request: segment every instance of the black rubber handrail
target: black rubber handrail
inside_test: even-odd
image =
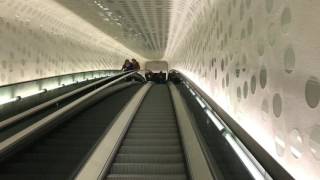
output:
[[[0,142],[0,162],[2,158],[3,159],[9,154],[15,151],[16,148],[19,144],[23,144],[33,137],[37,132],[41,132],[45,127],[50,125],[59,120],[59,118],[64,117],[71,111],[73,111],[82,104],[89,100],[96,95],[101,92],[105,89],[112,86],[117,83],[126,78],[136,73],[137,72],[131,71],[122,76],[121,77],[114,80],[83,96],[62,108],[51,114],[45,117],[44,118],[19,132],[2,142]]]
[[[111,81],[120,78],[125,75],[129,73],[134,72],[132,71],[128,72],[124,72],[111,77],[104,78],[100,80],[79,88],[68,93],[55,98],[36,106],[29,109],[16,115],[6,119],[0,122],[0,130],[6,128],[11,125],[16,123],[40,111],[64,100],[68,98],[84,91],[92,87],[105,83],[107,81]]]

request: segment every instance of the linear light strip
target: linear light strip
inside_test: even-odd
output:
[[[39,94],[44,93],[44,92],[53,90],[66,86],[78,83],[79,82],[81,82],[89,80],[95,79],[98,77],[94,77],[86,79],[85,79],[78,81],[74,81],[70,83],[66,84],[59,85],[55,87],[47,88],[39,90],[23,96],[18,96],[16,97],[3,100],[0,100],[0,105],[2,105],[10,103],[15,102],[23,98],[25,98]],[[104,76],[99,76],[101,77],[105,77],[108,75],[102,75]]]
[[[230,133],[225,133],[224,138],[225,136],[225,138],[236,153],[243,163],[247,168],[255,180],[263,180],[265,179],[263,175],[259,170],[253,163],[243,150],[241,148],[236,141],[232,136]]]
[[[221,131],[225,128],[222,124],[216,117],[209,109],[206,109],[205,111],[208,116],[218,129],[220,131]]]
[[[209,107],[209,105],[201,100],[199,96],[192,89],[186,82],[185,85],[189,90],[194,97],[195,95],[195,97],[197,101],[204,110],[205,112],[214,124],[219,130],[220,131],[224,131],[222,130],[227,129],[228,132],[224,134],[224,136],[227,141],[246,167],[252,176],[257,180],[263,180],[266,178],[265,177],[258,168],[248,155],[247,152],[245,152],[234,138],[232,134],[231,130],[224,125],[222,123],[214,114],[208,107]],[[267,173],[262,167],[261,165],[261,167],[265,173]],[[297,154],[295,150],[294,152]],[[250,153],[249,150],[248,153]]]

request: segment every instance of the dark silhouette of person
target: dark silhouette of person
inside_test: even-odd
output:
[[[132,62],[133,70],[140,70],[140,64],[139,63],[136,59],[132,59],[131,64]]]
[[[150,70],[146,70],[145,77],[147,81],[153,81],[154,79],[154,75],[152,71]]]
[[[133,69],[133,64],[127,59],[126,59],[123,65],[121,70],[126,71],[134,70]]]

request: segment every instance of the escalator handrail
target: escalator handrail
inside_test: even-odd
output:
[[[0,157],[2,157],[16,146],[21,142],[23,142],[23,140],[27,139],[38,132],[44,127],[45,127],[49,124],[54,122],[60,117],[61,117],[67,113],[71,110],[75,108],[80,104],[86,101],[100,92],[107,88],[136,73],[137,73],[135,70],[134,72],[130,72],[121,77],[114,80],[83,96],[67,105],[53,113],[43,118],[39,121],[33,124],[18,132],[12,136],[1,142],[0,143]]]
[[[199,94],[208,104],[221,119],[232,131],[237,137],[245,146],[256,159],[263,167],[273,179],[294,179],[275,159],[259,144],[241,127],[238,123],[215,102],[197,85],[189,78],[181,72],[177,70],[170,70],[176,72],[181,76],[183,80],[187,81]]]
[[[23,119],[32,115],[46,108],[62,101],[70,97],[86,90],[95,86],[103,83],[110,80],[115,79],[121,78],[123,76],[131,72],[124,72],[110,77],[104,78],[100,80],[79,88],[68,93],[55,98],[36,106],[29,109],[16,115],[6,119],[0,122],[0,130],[1,130],[8,127],[9,126],[18,122]]]
[[[112,164],[114,158],[134,118],[134,117],[145,97],[152,85],[153,84],[149,82],[140,89],[124,107],[118,114],[114,120],[110,128],[106,129],[104,133],[97,142],[92,149],[88,154],[88,156],[78,169],[74,173],[70,179],[82,180],[91,179],[103,179],[108,170]]]
[[[208,156],[199,138],[196,126],[194,124],[194,118],[182,96],[176,86],[170,81],[169,88],[171,93],[171,97],[175,111],[177,121],[180,131],[183,147],[184,145],[184,150],[188,165],[188,168],[190,173],[191,179],[206,179],[219,180],[223,180],[221,173],[216,164],[213,168],[213,162],[208,161]]]

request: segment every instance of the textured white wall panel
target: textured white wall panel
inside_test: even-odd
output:
[[[297,179],[318,179],[320,175],[320,107],[319,103],[320,95],[320,23],[319,19],[320,11],[320,1],[316,0],[303,1],[299,0],[214,0],[210,1],[196,1],[196,6],[189,6],[185,11],[194,12],[188,23],[175,21],[177,27],[185,27],[182,32],[175,32],[178,28],[171,29],[170,34],[183,34],[181,42],[177,45],[170,39],[165,59],[169,59],[171,67],[178,69],[185,73],[196,82],[216,101],[276,159]],[[179,18],[179,14],[173,12],[173,18]],[[178,3],[174,8],[180,8]]]
[[[0,0],[0,85],[9,84],[29,80],[70,73],[95,70],[108,69],[119,69],[125,58],[135,57],[143,62],[143,58],[129,50],[93,26],[53,0]]]

